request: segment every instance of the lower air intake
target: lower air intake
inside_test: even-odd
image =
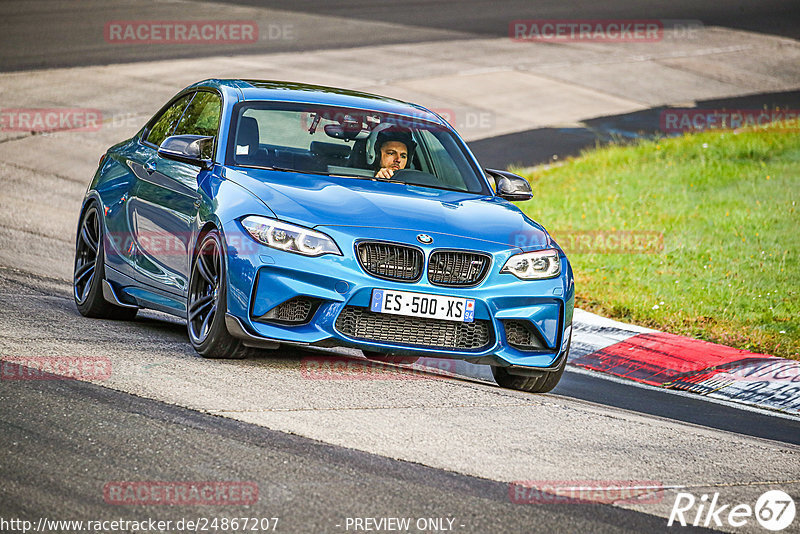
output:
[[[477,320],[471,323],[466,323],[436,319],[411,317],[373,312],[366,308],[351,306],[346,306],[336,321],[336,327],[342,334],[357,339],[431,348],[463,350],[476,350],[486,347],[492,341],[492,330],[489,321]]]
[[[287,324],[304,324],[309,322],[318,304],[318,300],[304,297],[295,297],[273,308],[265,314],[255,319],[261,322],[271,322]]]
[[[549,350],[542,342],[535,328],[529,321],[513,320],[503,321],[506,333],[506,339],[509,345],[522,350],[532,351]]]

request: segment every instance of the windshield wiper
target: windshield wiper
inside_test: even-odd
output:
[[[368,177],[370,178],[365,177],[365,179],[369,179],[375,181],[385,182],[390,183],[395,183],[405,185],[419,185],[412,183],[398,180],[390,178],[382,178],[375,176],[373,177]]]
[[[300,173],[303,174],[314,174],[319,175],[330,176],[331,174],[326,172],[320,171],[304,170],[273,166],[255,166],[241,165],[245,167],[286,172]]]

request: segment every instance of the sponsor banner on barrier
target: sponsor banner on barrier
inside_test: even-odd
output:
[[[718,387],[711,392],[707,396],[776,410],[800,416],[800,384],[795,383],[775,382],[764,380],[755,382],[734,381]]]
[[[747,358],[682,376],[670,383],[671,386],[685,385],[689,388],[713,380],[723,382],[727,381],[754,382],[794,383],[800,385],[800,362],[774,357],[761,357],[757,356]]]
[[[687,391],[715,398],[774,409],[789,413],[800,414],[800,362],[774,357],[766,358],[751,358],[681,377],[665,385],[665,387]]]

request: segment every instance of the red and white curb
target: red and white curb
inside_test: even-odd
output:
[[[613,321],[582,310],[575,310],[572,345],[569,365],[617,376],[653,386],[686,391],[711,398],[740,403],[800,416],[800,362],[747,351]]]
[[[568,368],[603,374],[614,380],[631,381],[650,386],[699,395],[719,402],[782,413],[790,417],[800,416],[800,362],[747,351],[618,322],[576,308],[573,321],[573,333]],[[464,361],[424,358],[412,366],[415,370],[447,376],[460,376],[495,383],[489,366],[472,364]]]

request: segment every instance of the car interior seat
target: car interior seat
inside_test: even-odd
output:
[[[351,153],[351,147],[346,145],[316,141],[312,141],[310,145],[310,153],[316,158],[325,166],[331,165],[336,166],[345,166]]]
[[[368,167],[366,161],[366,147],[367,139],[361,139],[355,141],[350,153],[346,161],[346,166],[353,168],[367,169]]]
[[[268,165],[268,161],[269,153],[267,149],[260,147],[260,135],[258,121],[252,117],[241,117],[238,127],[238,132],[235,149],[236,161],[241,164],[248,165],[260,165],[264,166]]]

